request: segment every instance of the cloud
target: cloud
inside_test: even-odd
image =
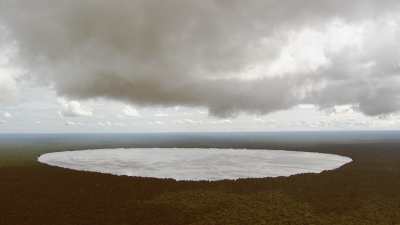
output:
[[[103,127],[108,126],[113,126],[113,123],[109,121],[104,121],[106,122],[98,122],[98,125]]]
[[[204,121],[200,120],[186,119],[182,119],[180,120],[176,120],[175,123],[181,125],[199,125],[204,123]]]
[[[13,117],[11,113],[7,112],[4,112],[3,115],[3,117],[8,118],[12,118]]]
[[[105,127],[126,127],[126,124],[118,122],[105,121],[101,121],[97,123],[98,126]]]
[[[338,106],[334,106],[330,111],[331,116],[337,116],[350,117],[354,116],[355,112],[352,106],[350,105],[336,105]]]
[[[168,117],[169,115],[167,113],[159,112],[153,115],[156,117]]]
[[[159,126],[167,124],[165,123],[167,122],[156,120],[158,121],[149,121],[148,124],[150,125]]]
[[[232,120],[228,119],[222,119],[218,120],[213,120],[208,123],[212,124],[232,124],[233,122]]]
[[[262,114],[291,108],[300,104],[313,104],[320,108],[328,108],[338,105],[352,105],[356,109],[368,115],[377,115],[400,111],[399,69],[400,31],[399,2],[394,0],[381,1],[371,0],[338,1],[324,0],[292,1],[259,0],[249,1],[234,0],[230,1],[218,0],[159,1],[149,0],[117,1],[102,0],[81,2],[40,0],[29,2],[21,0],[3,0],[0,4],[0,22],[7,30],[18,47],[18,62],[38,80],[54,85],[59,95],[74,99],[107,98],[143,106],[175,106],[206,107],[211,114],[223,117],[232,116],[242,112]]]
[[[18,91],[16,79],[18,72],[11,64],[11,59],[15,54],[15,47],[11,42],[11,44],[7,42],[8,38],[4,29],[0,23],[0,103],[7,103],[12,102],[16,99]]]
[[[252,119],[254,120],[252,121],[259,123],[264,123],[272,125],[276,124],[278,122],[274,119],[269,119],[257,117]]]
[[[315,105],[309,104],[301,104],[297,106],[298,109],[305,110],[314,110],[316,109]]]
[[[70,121],[66,121],[65,124],[67,126],[73,126],[78,125],[76,122]]]
[[[139,117],[140,115],[138,111],[134,108],[130,106],[125,106],[122,111],[125,116],[132,117]]]
[[[4,103],[11,102],[15,100],[17,95],[17,87],[15,79],[10,75],[7,74],[5,70],[2,70],[1,66],[0,69],[0,103]]]
[[[85,108],[77,101],[68,101],[64,99],[60,99],[59,102],[60,103],[62,108],[60,112],[59,112],[61,116],[66,117],[74,117],[87,116],[91,116],[94,114],[90,110]]]

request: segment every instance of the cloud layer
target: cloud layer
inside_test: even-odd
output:
[[[88,109],[83,107],[79,102],[75,101],[69,101],[62,99],[60,99],[59,102],[61,106],[62,109],[59,112],[60,115],[64,117],[72,117],[87,116],[91,116],[93,115],[92,111]]]
[[[3,74],[0,67],[0,103],[4,103],[11,102],[16,98],[17,92],[17,87],[15,79],[11,76],[9,76],[5,71]]]
[[[315,104],[322,108],[346,104],[353,105],[354,109],[369,115],[386,114],[400,110],[399,72],[400,68],[400,33],[399,2],[394,0],[380,1],[375,0],[333,1],[328,0],[286,1],[265,0],[261,1],[218,0],[158,1],[154,0],[114,1],[102,0],[81,2],[40,0],[29,2],[21,0],[0,0],[0,22],[6,29],[12,41],[16,41],[19,62],[36,80],[54,85],[59,95],[75,99],[108,98],[139,105],[174,106],[178,105],[207,107],[212,115],[229,116],[242,112],[262,114],[293,107],[299,104]]]

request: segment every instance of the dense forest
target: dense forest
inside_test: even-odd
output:
[[[305,146],[297,146],[295,150],[302,150],[335,153],[351,157],[354,161],[336,170],[324,172],[320,174],[304,174],[287,177],[256,179],[243,179],[235,181],[201,182],[179,182],[169,179],[136,178],[75,171],[46,166],[37,163],[36,158],[40,153],[64,149],[60,146],[33,149],[29,151],[24,150],[25,146],[3,146],[0,152],[0,212],[0,225],[118,225],[141,224],[146,225],[213,224],[218,225],[235,224],[240,225],[271,224],[275,225],[284,224],[366,224],[377,225],[400,224],[400,151],[398,143],[365,143],[363,144],[325,144]],[[286,148],[287,146],[273,145],[265,148]]]

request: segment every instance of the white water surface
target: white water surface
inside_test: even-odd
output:
[[[142,177],[165,178],[170,178],[178,180],[208,180],[212,181],[225,179],[256,178],[287,176],[304,173],[319,173],[325,170],[332,170],[352,161],[352,159],[347,157],[331,154],[276,150],[219,149],[181,148],[134,148],[130,149],[102,149],[60,152],[49,153],[39,156],[38,161],[42,163],[54,166],[76,170],[97,172],[118,175],[122,175]]]

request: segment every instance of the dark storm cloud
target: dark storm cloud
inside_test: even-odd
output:
[[[78,99],[104,97],[141,105],[155,105],[168,106],[179,105],[207,107],[213,115],[228,116],[241,112],[266,113],[289,108],[302,103],[312,103],[324,107],[340,104],[355,104],[363,112],[372,115],[390,113],[399,109],[396,78],[398,71],[395,58],[399,56],[399,47],[396,41],[398,31],[392,33],[393,39],[383,39],[376,35],[382,42],[367,39],[365,53],[348,58],[344,53],[329,55],[330,66],[308,73],[301,72],[288,75],[272,76],[264,74],[256,79],[243,79],[239,75],[254,63],[272,62],[280,56],[283,46],[288,45],[288,32],[298,32],[305,28],[319,30],[336,18],[352,25],[380,18],[398,11],[399,1],[356,0],[352,1],[337,0],[279,1],[274,0],[252,1],[226,0],[184,0],[135,0],[129,1],[89,0],[85,1],[49,0],[24,1],[20,0],[0,0],[0,21],[18,44],[20,63],[38,80],[52,83],[60,95]],[[354,65],[363,65],[371,60],[375,63],[372,68],[353,69]],[[372,80],[374,85],[365,85]]]

